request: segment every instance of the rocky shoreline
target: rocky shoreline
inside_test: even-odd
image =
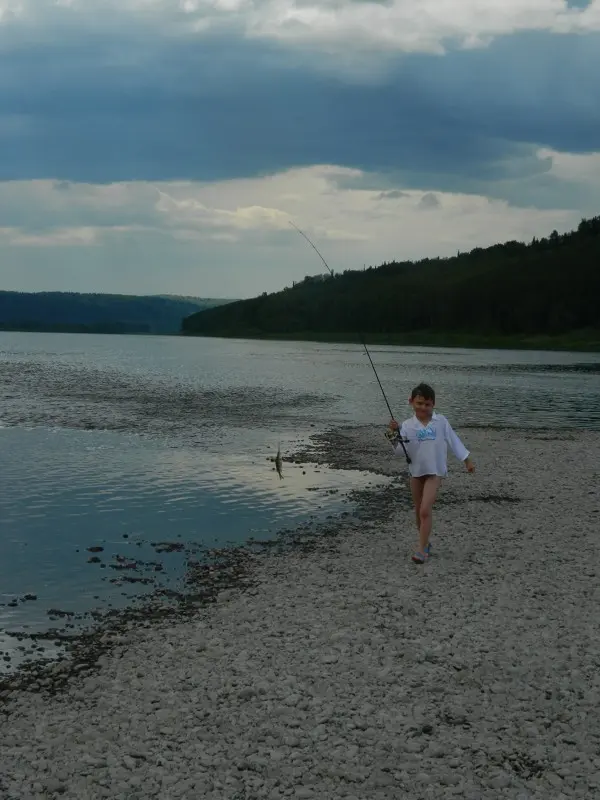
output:
[[[23,670],[0,684],[0,799],[51,798],[141,800],[146,797],[239,800],[286,797],[379,800],[385,798],[590,798],[600,791],[600,646],[597,642],[600,559],[595,543],[599,520],[600,434],[472,430],[462,434],[473,450],[479,473],[467,477],[455,463],[436,509],[434,557],[422,568],[407,559],[415,537],[401,459],[392,460],[380,428],[359,428],[320,434],[296,459],[396,476],[386,488],[354,493],[358,511],[284,534],[278,541],[217,553],[190,578],[190,593],[153,607],[111,614],[93,633],[72,641],[70,659]]]

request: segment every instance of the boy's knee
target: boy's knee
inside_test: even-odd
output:
[[[432,514],[432,509],[429,507],[424,507],[420,509],[419,515],[422,521],[431,518]]]

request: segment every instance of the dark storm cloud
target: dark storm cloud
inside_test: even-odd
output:
[[[0,179],[52,178],[65,181],[106,182],[122,180],[214,180],[254,176],[317,163],[332,163],[390,176],[403,181],[381,189],[403,186],[432,190],[469,191],[501,184],[500,195],[528,175],[534,179],[531,191],[536,198],[544,181],[556,189],[534,152],[540,145],[573,153],[600,150],[600,108],[596,77],[600,72],[600,35],[519,34],[498,39],[488,48],[454,51],[442,56],[417,55],[398,57],[383,76],[366,82],[320,69],[299,52],[237,38],[162,39],[142,29],[136,33],[86,34],[57,42],[50,36],[6,43],[0,55]]]

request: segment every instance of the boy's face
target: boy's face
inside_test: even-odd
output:
[[[422,395],[417,395],[414,399],[410,399],[409,401],[418,419],[422,420],[425,419],[431,419],[434,407],[434,402],[429,399],[425,399]]]

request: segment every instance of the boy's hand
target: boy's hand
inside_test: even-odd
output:
[[[475,467],[471,459],[467,458],[465,461],[465,465],[468,472],[470,473],[474,473],[475,471]]]
[[[400,426],[399,427],[399,423],[396,420],[392,419],[389,424],[389,428],[392,430],[398,430]]]

